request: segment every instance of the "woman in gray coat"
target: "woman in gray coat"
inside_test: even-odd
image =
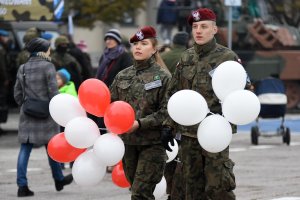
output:
[[[17,104],[21,106],[18,135],[18,139],[21,144],[17,165],[17,173],[18,197],[33,196],[34,194],[28,187],[27,176],[26,178],[28,162],[33,145],[45,145],[46,149],[49,141],[55,134],[59,133],[59,125],[54,122],[50,115],[47,119],[39,119],[26,115],[23,111],[23,96],[37,98],[44,100],[49,100],[58,93],[58,89],[56,79],[56,73],[54,65],[50,61],[50,44],[48,41],[41,38],[35,38],[26,44],[26,49],[30,52],[31,56],[27,62],[19,68],[14,89],[14,97]],[[48,155],[48,158],[55,184],[56,191],[61,191],[65,185],[72,183],[73,178],[71,174],[64,177],[59,163],[53,160]],[[24,85],[24,73],[25,75],[25,88]]]

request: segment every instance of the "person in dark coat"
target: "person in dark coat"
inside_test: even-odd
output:
[[[7,101],[8,91],[9,82],[8,69],[8,63],[6,47],[9,36],[8,32],[2,29],[0,29],[0,124],[3,123],[5,123],[7,121],[8,113],[8,105]],[[0,128],[0,136],[2,132],[5,132]]]
[[[18,69],[16,82],[14,88],[14,98],[18,105],[21,106],[20,110],[20,114],[18,134],[18,140],[21,144],[17,164],[17,180],[18,190],[17,197],[33,196],[34,192],[29,189],[26,175],[28,163],[31,151],[34,145],[40,146],[41,145],[45,145],[46,149],[49,141],[55,134],[59,133],[59,126],[50,116],[45,119],[39,119],[26,115],[23,110],[23,106],[24,98],[33,97],[43,100],[49,100],[57,94],[59,94],[56,79],[56,71],[54,66],[50,61],[50,42],[41,38],[35,38],[26,44],[26,48],[30,55],[29,60]],[[47,153],[49,163],[54,181],[56,190],[59,191],[63,189],[65,185],[70,184],[73,180],[72,175],[64,176],[59,163],[50,158]]]
[[[87,79],[92,78],[93,75],[92,74],[93,69],[92,68],[91,60],[89,56],[86,52],[84,52],[78,47],[77,46],[72,40],[69,45],[69,51],[68,51],[70,55],[74,57],[81,66],[82,69],[81,70],[82,81],[86,80]]]
[[[55,49],[53,53],[54,54],[51,54],[52,61],[56,68],[56,70],[60,70],[61,68],[65,68],[71,75],[71,80],[74,82],[77,92],[82,81],[82,74],[81,76],[82,71],[82,67],[78,61],[69,53],[69,46],[70,42],[68,38],[63,35],[61,35],[55,39]]]
[[[99,61],[99,66],[97,71],[96,78],[102,81],[109,87],[113,81],[116,75],[122,70],[132,65],[132,58],[121,43],[122,39],[119,30],[115,29],[111,29],[106,33],[104,38],[106,47],[105,46],[104,52],[101,57]]]
[[[174,0],[162,0],[158,9],[157,18],[157,24],[160,24],[160,34],[162,41],[163,39],[164,44],[170,44],[171,42],[172,30],[175,26],[177,22],[177,16],[176,1]]]
[[[104,38],[106,47],[105,46],[104,52],[101,57],[99,61],[99,66],[97,70],[96,78],[102,81],[109,87],[111,87],[110,86],[114,80],[115,76],[122,70],[132,65],[132,59],[129,53],[127,52],[125,47],[121,44],[122,40],[119,30],[115,29],[111,29],[106,33]],[[104,126],[103,118],[99,118],[98,120],[98,124],[100,128],[104,128],[105,130],[105,124]],[[105,133],[104,129],[102,132]]]

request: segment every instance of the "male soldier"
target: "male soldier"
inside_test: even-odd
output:
[[[43,31],[35,27],[30,27],[32,28],[27,29],[23,38],[24,46],[25,47],[27,43],[31,41],[33,39],[39,37],[41,37],[41,35]],[[17,68],[21,65],[27,62],[30,56],[30,54],[24,47],[21,52],[18,55],[16,60],[16,66]]]
[[[69,49],[69,40],[66,36],[62,35],[61,35],[55,39],[55,49],[52,55],[51,54],[52,61],[54,64],[57,70],[63,68],[67,69],[70,73],[71,75],[71,79],[74,83],[77,91],[82,81],[81,70],[82,69],[80,64],[79,64],[75,58],[68,53]]]
[[[164,121],[161,136],[162,141],[166,149],[171,151],[168,142],[174,139],[172,134],[174,127],[182,134],[181,141],[181,155],[185,184],[185,200],[193,200],[197,199],[206,200],[231,200],[236,198],[232,190],[236,188],[235,179],[233,172],[234,163],[229,158],[229,147],[218,153],[211,153],[204,150],[200,145],[197,139],[197,131],[198,125],[190,126],[183,126],[176,124],[169,118]],[[195,42],[192,48],[188,49],[183,53],[170,83],[168,90],[168,98],[179,90],[188,89],[196,91],[203,95],[207,102],[211,112],[216,113],[221,113],[221,106],[218,99],[214,93],[212,87],[212,79],[209,72],[213,70],[221,63],[228,60],[238,60],[237,55],[229,49],[216,43],[214,36],[217,32],[216,19],[216,14],[211,10],[204,7],[192,12],[188,18],[188,22],[192,27],[192,34]]]
[[[189,37],[188,33],[184,32],[179,32],[175,34],[173,38],[173,44],[171,50],[163,53],[162,52],[161,56],[164,62],[168,68],[171,74],[174,73],[175,69],[176,66],[179,61],[180,57],[183,52],[187,48],[188,44]]]

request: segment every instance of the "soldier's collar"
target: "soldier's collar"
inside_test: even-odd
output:
[[[212,50],[216,47],[216,40],[214,37],[211,41],[203,45],[199,45],[196,43],[194,43],[194,48],[197,54],[201,55],[199,56],[204,55]]]
[[[134,60],[133,63],[133,65],[137,71],[138,71],[148,68],[154,63],[155,63],[155,59],[154,56],[151,56],[149,59],[141,61]]]

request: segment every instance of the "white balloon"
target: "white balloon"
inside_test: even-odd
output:
[[[207,103],[203,96],[199,93],[195,91],[191,90],[181,90],[172,95],[168,102],[167,109],[170,116],[173,120],[179,124],[186,126],[189,126],[194,125],[202,121],[206,116],[209,111]]]
[[[100,135],[100,132],[98,127],[96,123],[92,120],[86,117],[77,117],[68,122],[65,128],[65,136],[68,143],[77,148],[87,148],[93,145],[96,140]]]
[[[215,69],[215,70],[212,77],[212,85],[214,92],[218,98],[222,101],[224,101],[225,97],[231,92],[237,90],[244,89],[246,84],[247,76],[246,72],[242,65],[239,63],[235,61],[226,61],[222,63]]]
[[[74,180],[78,185],[85,186],[92,186],[97,184],[104,178],[106,171],[106,166],[101,163],[97,158],[92,151],[87,151],[83,153],[75,160],[75,161],[72,168],[72,173]]]
[[[168,160],[166,161],[167,163],[172,161],[173,160],[174,160],[178,153],[178,144],[176,140],[174,139],[173,138],[174,144],[174,146],[172,146],[170,142],[168,143],[170,148],[172,149],[172,152],[166,150],[166,153],[168,157]]]
[[[159,199],[163,197],[166,193],[167,186],[165,177],[163,176],[161,180],[156,186],[154,191],[153,194],[155,197],[155,199]]]
[[[253,92],[246,90],[238,90],[231,93],[227,96],[222,104],[222,111],[225,118],[230,122],[237,125],[244,125],[249,123],[253,121],[258,117],[260,110],[260,103],[258,98]]]
[[[75,97],[69,94],[58,94],[52,98],[50,102],[49,107],[50,114],[54,121],[60,125],[64,127],[65,127],[68,122],[72,119],[76,118],[77,117],[87,117],[86,113],[84,109],[80,104],[78,98]]]
[[[223,117],[217,114],[213,115],[211,115],[205,118],[200,124],[198,128],[197,134],[198,140],[202,148],[209,152],[213,153],[217,153],[222,151],[230,144],[232,137],[232,130],[231,126],[227,120]]]
[[[108,166],[112,166],[118,163],[123,157],[125,152],[125,148],[124,143],[120,137],[118,135],[110,133],[105,133],[107,134],[102,135],[98,138],[94,144],[93,148],[95,154],[101,162]]]

